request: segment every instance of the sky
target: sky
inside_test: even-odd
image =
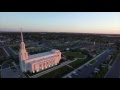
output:
[[[20,29],[22,26],[22,31],[35,32],[65,32],[90,33],[97,33],[120,34],[120,12],[0,12],[0,31],[11,31],[9,32],[16,31],[21,31]]]

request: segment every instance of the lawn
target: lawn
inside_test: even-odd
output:
[[[107,65],[106,67],[100,69],[100,71],[93,77],[96,78],[104,78],[104,77],[108,70],[108,69]]]
[[[117,56],[120,54],[118,53],[116,54],[114,54],[111,59],[112,60],[110,64],[111,66],[117,58]]]
[[[51,72],[41,76],[38,78],[60,78],[68,73],[73,70],[73,69],[67,66],[64,66]]]
[[[78,68],[79,67],[88,61],[89,60],[83,59],[77,59],[77,60],[69,64],[71,66],[74,68]]]
[[[89,63],[92,64],[96,63],[96,60],[93,60]]]
[[[86,56],[80,52],[72,52],[68,51],[63,53],[66,57],[72,56],[70,57],[79,58],[84,58]]]

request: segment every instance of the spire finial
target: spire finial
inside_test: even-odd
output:
[[[23,43],[23,38],[22,29],[21,27],[21,39]]]

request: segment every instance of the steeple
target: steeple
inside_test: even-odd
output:
[[[28,58],[28,52],[26,51],[25,44],[23,39],[23,35],[21,30],[21,41],[20,50],[20,54],[21,60],[27,60]],[[22,31],[22,28],[21,29]]]
[[[27,60],[28,60],[28,52],[26,51],[25,44],[23,39],[22,28],[21,29],[21,39],[20,50],[19,55],[20,67],[23,72],[26,71],[25,66],[25,65],[24,61]]]
[[[21,29],[21,42],[25,42],[23,40],[22,28]]]

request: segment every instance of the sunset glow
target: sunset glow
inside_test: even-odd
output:
[[[0,31],[20,31],[21,26],[22,27],[24,31],[28,31],[33,32],[37,31],[38,32],[70,32],[87,33],[101,33],[116,34],[120,34],[120,13],[118,12],[0,12]]]

